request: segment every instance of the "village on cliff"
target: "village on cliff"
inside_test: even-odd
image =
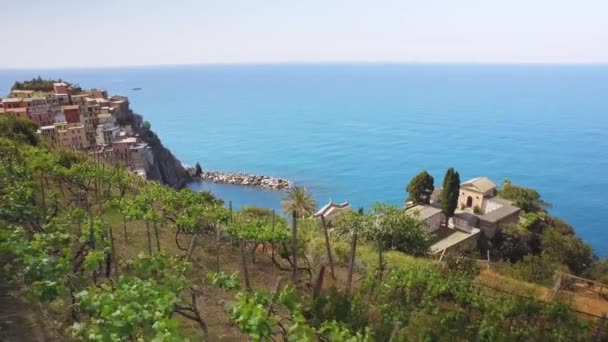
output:
[[[65,82],[55,82],[38,79],[21,83],[22,87],[13,88],[6,98],[1,99],[0,114],[31,121],[37,126],[39,134],[48,137],[50,142],[57,147],[84,151],[96,158],[112,163],[118,163],[144,178],[163,178],[149,176],[155,165],[154,154],[148,145],[137,132],[143,126],[143,116],[132,112],[127,96],[115,95],[109,96],[106,90],[93,89],[85,90]],[[280,190],[288,187],[292,184],[285,179],[267,176],[210,171],[195,173],[192,168],[189,176],[217,183],[234,184]],[[183,180],[165,181],[169,185],[178,187],[183,184]],[[28,83],[35,84],[36,90],[24,89]]]
[[[97,158],[114,163],[119,163],[131,171],[145,178],[154,163],[154,157],[149,146],[144,142],[134,130],[143,124],[142,116],[131,112],[128,97],[117,95],[109,96],[106,90],[84,90],[63,82],[47,82],[49,87],[37,87],[45,89],[29,90],[13,89],[7,97],[1,100],[0,114],[31,121],[38,126],[38,133],[49,138],[50,143],[60,148],[82,150]]]

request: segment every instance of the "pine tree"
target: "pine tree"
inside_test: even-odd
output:
[[[198,177],[202,174],[202,169],[200,164],[198,163],[200,162],[196,162],[195,169],[195,176]]]
[[[441,195],[441,206],[444,213],[446,217],[446,221],[453,216],[457,206],[460,188],[460,180],[459,173],[452,168],[449,168],[446,173],[443,182],[443,187]]]
[[[417,204],[429,204],[431,195],[434,189],[434,178],[426,171],[422,171],[413,178],[407,186],[406,190],[409,194],[407,201],[412,201]]]

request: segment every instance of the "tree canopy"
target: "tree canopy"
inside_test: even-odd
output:
[[[346,240],[350,238],[351,233],[356,230],[362,239],[371,243],[384,250],[397,250],[409,254],[417,256],[423,256],[428,254],[432,239],[432,236],[424,230],[422,224],[416,217],[409,215],[402,209],[392,204],[380,203],[374,203],[370,212],[341,211],[331,220],[334,227],[334,234],[338,235]]]
[[[434,189],[434,180],[432,176],[426,171],[422,171],[413,178],[409,183],[406,188],[408,195],[407,201],[412,201],[417,204],[428,204],[430,200],[430,197]]]
[[[542,200],[540,195],[537,191],[533,189],[515,185],[509,180],[504,180],[502,187],[498,191],[499,196],[505,199],[513,201],[518,207],[527,212],[531,212],[544,210],[550,208],[551,204]]]
[[[62,81],[62,79],[44,79],[40,76],[22,82],[16,81],[11,88],[11,90],[28,90],[44,92],[48,92],[53,91],[53,84],[62,82],[73,88],[75,92],[79,92],[83,89],[77,86],[75,86],[68,82]]]
[[[518,272],[523,268],[529,270],[545,267],[545,271],[553,272],[559,269],[563,269],[578,275],[588,273],[597,260],[590,246],[586,244],[578,237],[574,233],[571,227],[561,220],[551,217],[547,212],[530,212],[522,215],[517,223],[505,226],[491,241],[493,247],[492,254],[497,258],[509,261]],[[536,281],[542,277],[531,272],[519,272],[523,279],[530,281]]]
[[[422,224],[418,219],[408,214],[402,209],[392,205],[376,203],[373,207],[370,215],[374,218],[374,225],[367,225],[368,229],[364,234],[371,240],[376,240],[383,249],[392,249],[401,251],[416,256],[423,256],[428,254],[431,243],[431,236],[423,229]]]
[[[313,197],[307,190],[305,187],[295,186],[288,189],[283,197],[282,206],[283,211],[287,213],[295,213],[299,217],[303,217],[311,215],[314,213],[316,207],[316,203]]]

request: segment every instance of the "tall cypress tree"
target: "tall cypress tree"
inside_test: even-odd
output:
[[[446,223],[449,218],[453,216],[455,211],[457,207],[460,188],[460,180],[459,173],[452,168],[449,168],[446,172],[443,182],[443,187],[441,195],[441,206],[444,213],[446,217]]]

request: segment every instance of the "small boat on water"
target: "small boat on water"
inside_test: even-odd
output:
[[[143,89],[139,87],[135,87],[137,88],[132,88],[132,90],[138,91]]]

